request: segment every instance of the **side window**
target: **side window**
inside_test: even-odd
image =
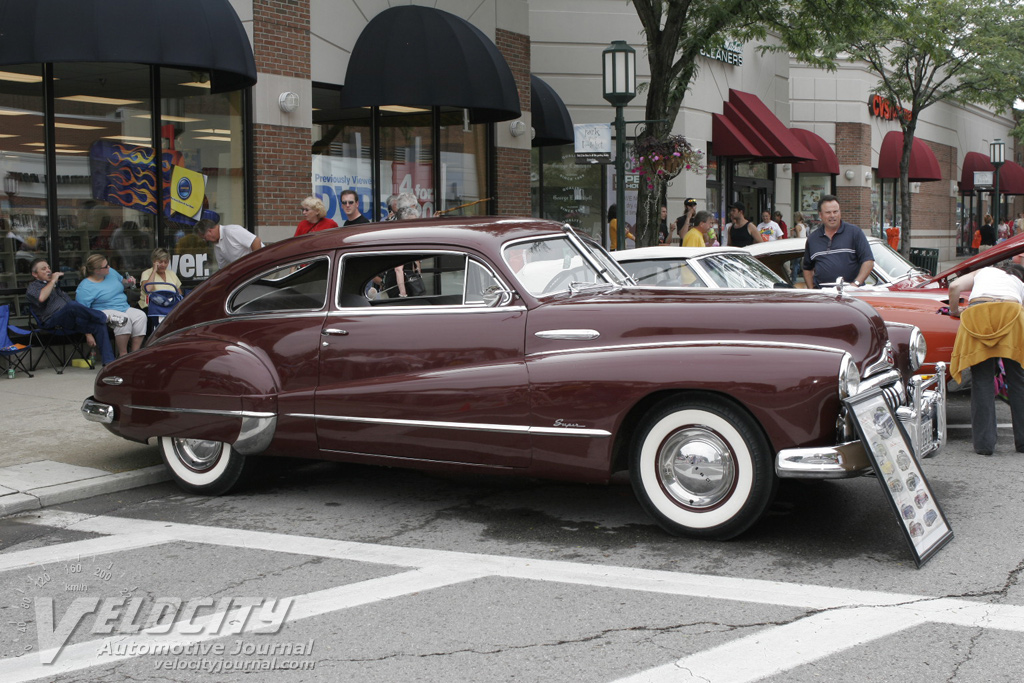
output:
[[[465,254],[446,252],[396,252],[380,254],[347,256],[342,260],[342,279],[337,304],[342,308],[367,307],[404,307],[448,305],[484,306],[483,294],[487,288],[499,283],[491,271]]]
[[[228,304],[228,311],[236,314],[293,311],[321,310],[325,305],[330,266],[330,260],[325,256],[301,263],[293,263],[277,267],[242,285],[231,297]]]

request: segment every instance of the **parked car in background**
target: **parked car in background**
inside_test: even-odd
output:
[[[949,363],[960,319],[948,317],[948,284],[956,277],[1024,253],[1024,235],[1018,235],[984,252],[966,259],[954,266],[932,277],[912,266],[886,244],[875,238],[868,238],[876,259],[874,271],[862,288],[846,288],[846,292],[871,304],[888,321],[897,321],[915,325],[922,330],[928,345],[928,355],[923,366],[925,371],[933,371],[937,362]],[[792,282],[795,271],[800,272],[799,261],[802,257],[805,239],[791,239],[753,245],[744,248],[785,281]],[[962,385],[950,384],[951,390],[969,385],[969,379]],[[797,286],[804,286],[801,272]]]
[[[862,475],[872,469],[842,399],[877,388],[907,427],[919,456],[934,455],[945,441],[945,390],[904,374],[917,368],[925,355],[919,332],[905,325],[893,341],[879,315],[859,300],[811,292],[672,290],[637,286],[605,250],[567,226],[533,219],[485,218],[406,221],[319,232],[262,248],[212,275],[169,314],[145,347],[108,365],[100,372],[82,414],[126,439],[156,441],[177,484],[195,494],[225,494],[263,454],[441,470],[510,474],[587,482],[606,482],[618,471],[627,470],[640,504],[671,533],[723,539],[743,533],[766,512],[780,477],[839,478]],[[422,274],[423,295],[386,297],[374,284],[398,268]]]

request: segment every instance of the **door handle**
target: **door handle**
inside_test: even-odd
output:
[[[332,328],[326,328],[321,331],[322,336],[347,336],[349,333],[345,330],[338,329]]]

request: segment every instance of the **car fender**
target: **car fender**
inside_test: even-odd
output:
[[[567,466],[577,469],[583,460],[596,471],[610,472],[630,444],[632,431],[645,412],[662,400],[686,392],[706,392],[724,396],[749,412],[762,427],[774,451],[792,447],[834,444],[840,405],[838,375],[844,352],[834,348],[804,344],[735,340],[678,342],[597,347],[580,346],[526,356],[535,426],[547,429],[563,426],[611,434],[612,438],[570,439],[546,434],[534,438],[535,468]]]
[[[95,379],[94,399],[116,407],[116,418],[107,428],[123,437],[139,441],[161,436],[180,436],[236,443],[244,429],[252,429],[252,419],[276,419],[278,382],[275,370],[267,364],[258,351],[243,343],[212,337],[182,337],[131,353],[105,367]]]

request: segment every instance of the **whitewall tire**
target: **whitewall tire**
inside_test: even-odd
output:
[[[222,442],[178,437],[160,437],[160,447],[163,458],[177,484],[183,489],[191,493],[206,495],[219,495],[227,492],[236,485],[242,473],[246,457],[234,450],[230,444]]]

